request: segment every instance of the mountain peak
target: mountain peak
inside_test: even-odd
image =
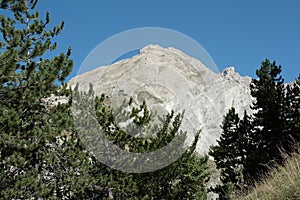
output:
[[[193,58],[187,55],[187,54],[180,50],[176,48],[169,46],[171,47],[163,47],[157,44],[150,44],[146,46],[142,48],[141,48],[139,53],[140,55],[147,54],[155,54],[159,56],[163,55],[164,57],[165,55],[167,59],[169,56],[173,57],[173,56],[177,57],[176,56],[184,57],[190,60],[190,59],[194,59]],[[199,60],[196,61],[200,62]],[[168,56],[166,55],[167,53],[168,55]]]
[[[230,80],[234,81],[238,83],[247,83],[249,82],[250,84],[251,78],[246,76],[245,77],[240,75],[237,71],[236,73],[234,66],[229,66],[231,67],[226,67],[225,69],[220,72],[220,76],[222,76],[222,77],[227,79]]]
[[[79,83],[79,90],[84,91],[88,91],[90,81],[94,86],[95,94],[99,95],[104,93],[112,99],[113,105],[121,105],[124,99],[131,97],[137,102],[142,102],[145,100],[149,109],[158,116],[162,116],[172,110],[178,113],[182,112],[186,113],[181,124],[181,129],[187,132],[187,143],[192,142],[194,133],[201,129],[202,135],[197,145],[197,151],[200,153],[206,153],[211,145],[215,145],[220,136],[221,132],[220,125],[226,112],[232,105],[233,100],[238,113],[242,114],[244,110],[248,110],[251,102],[249,86],[251,79],[250,77],[243,77],[236,73],[233,66],[225,69],[219,74],[215,73],[198,60],[188,55],[182,51],[172,47],[163,48],[158,45],[148,45],[141,49],[139,54],[131,58],[117,62],[109,66],[101,67],[75,77],[70,80],[68,84],[72,87]]]
[[[221,71],[220,75],[223,77],[230,79],[233,79],[235,77],[240,76],[236,71],[235,73],[235,69],[234,66],[229,66],[231,67],[226,67],[225,69]]]
[[[140,50],[140,54],[146,53],[150,51],[157,50],[163,51],[164,49],[164,48],[156,44],[152,44],[148,45],[144,47]]]

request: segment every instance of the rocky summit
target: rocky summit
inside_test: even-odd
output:
[[[201,154],[207,153],[211,145],[215,145],[222,131],[220,127],[222,123],[223,117],[231,106],[235,107],[241,117],[244,110],[251,112],[250,107],[252,99],[251,98],[249,85],[251,81],[251,77],[244,77],[235,72],[234,67],[227,68],[218,74],[208,68],[198,60],[185,54],[181,51],[171,47],[167,48],[163,48],[157,45],[150,45],[141,49],[138,55],[128,59],[125,59],[108,66],[101,66],[93,70],[75,77],[70,80],[68,84],[73,88],[79,82],[79,90],[88,91],[90,82],[92,83],[96,94],[99,95],[104,93],[112,99],[113,106],[120,105],[124,99],[131,97],[137,102],[142,102],[144,99],[151,111],[155,111],[157,115],[161,115],[172,110],[176,112],[184,112],[184,117],[181,128],[183,131],[187,131],[188,135],[187,142],[192,141],[195,132],[201,129],[201,136],[197,146],[197,151]]]

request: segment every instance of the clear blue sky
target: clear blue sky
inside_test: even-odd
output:
[[[287,81],[295,80],[300,71],[300,0],[294,0],[208,0],[204,1],[200,0],[153,0],[149,1],[143,0],[89,0],[85,1],[67,0],[58,0],[44,1],[40,0],[37,8],[43,13],[48,9],[53,24],[58,24],[61,20],[65,20],[65,28],[62,34],[56,39],[58,43],[58,53],[66,50],[69,46],[73,47],[72,58],[75,63],[74,71],[71,76],[75,75],[83,60],[94,47],[109,37],[129,29],[143,27],[160,27],[172,29],[183,33],[194,39],[203,46],[214,60],[220,71],[225,67],[234,66],[240,74],[255,77],[255,71],[264,59],[276,60],[283,68],[282,74]]]

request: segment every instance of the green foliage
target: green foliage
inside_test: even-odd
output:
[[[249,157],[251,149],[250,150],[251,144],[249,133],[251,133],[252,125],[251,117],[247,115],[246,111],[245,111],[243,119],[240,119],[234,108],[231,108],[225,116],[221,127],[223,131],[219,140],[218,141],[218,146],[211,147],[209,154],[214,157],[214,160],[217,166],[220,171],[220,178],[223,185],[218,185],[212,190],[218,194],[220,199],[230,199],[230,195],[233,190],[239,190],[243,189],[246,183],[245,176],[247,173],[247,167],[246,163],[252,157]]]
[[[162,120],[157,133],[153,132],[151,127],[157,125],[149,125],[152,119],[152,114],[148,109],[145,102],[135,107],[132,102],[132,97],[129,102],[125,102],[118,108],[111,108],[109,97],[103,95],[93,98],[93,95],[89,96],[75,90],[73,94],[73,105],[75,102],[77,108],[83,112],[76,112],[79,117],[78,122],[79,127],[92,123],[86,116],[86,112],[95,115],[102,131],[98,129],[93,129],[91,133],[83,136],[87,142],[88,146],[96,144],[98,145],[106,145],[101,139],[97,139],[96,134],[103,134],[111,141],[124,151],[139,153],[143,153],[152,152],[165,146],[177,136],[184,140],[186,134],[178,131],[182,120],[180,113],[174,117],[174,113],[167,114]],[[196,134],[195,141],[191,147],[184,151],[184,154],[178,159],[164,168],[146,173],[131,173],[114,170],[97,161],[95,171],[99,180],[104,180],[104,176],[111,177],[106,184],[109,184],[108,193],[115,198],[120,199],[128,198],[137,199],[183,199],[198,198],[206,199],[206,184],[209,179],[209,172],[207,162],[207,157],[202,158],[195,155],[194,151],[199,137],[200,132]],[[117,125],[116,119],[120,113],[124,116],[131,118],[132,123],[144,130],[147,137],[141,137],[141,132],[132,135],[127,133]],[[143,163],[127,162],[126,156],[120,161],[130,166],[135,167],[139,165],[147,165],[151,163],[147,158],[147,153]],[[179,149],[185,146],[179,143],[176,147]],[[113,159],[111,154],[107,154],[109,159]],[[127,130],[132,130],[131,123]],[[164,153],[171,156],[169,151]],[[148,128],[143,129],[144,125]],[[98,183],[99,186],[104,183]],[[91,111],[95,108],[95,112]],[[98,152],[96,148],[94,152]]]
[[[45,20],[41,20],[37,11],[32,13],[29,7],[33,8],[38,1],[1,1],[1,8],[12,10],[12,17],[0,16],[1,46],[3,51],[0,55],[0,157],[0,196],[5,199],[59,198],[58,199],[70,197],[75,195],[79,198],[92,181],[84,178],[90,176],[86,171],[90,167],[87,153],[80,150],[81,145],[73,129],[73,122],[68,103],[61,103],[55,100],[54,95],[67,101],[70,93],[64,82],[65,78],[72,69],[73,63],[69,58],[70,54],[70,49],[65,53],[50,59],[42,57],[49,50],[55,50],[56,44],[51,42],[51,39],[60,33],[64,23],[49,30],[46,28],[49,22],[48,12]],[[61,82],[61,88],[55,83]]]
[[[289,139],[283,144],[285,150],[292,151],[290,143],[299,142],[300,140],[300,74],[298,78],[293,84],[287,85],[286,90],[286,92],[284,104],[284,120],[285,118],[284,129],[285,133],[288,137],[285,139]]]
[[[299,118],[300,111],[299,106],[299,99],[300,95],[299,90],[299,86],[297,82],[289,86],[284,86],[283,79],[280,74],[281,72],[281,66],[277,66],[275,62],[271,63],[267,60],[262,63],[261,68],[257,72],[258,79],[252,81],[251,88],[251,95],[256,98],[256,102],[253,103],[254,117],[254,134],[251,135],[256,146],[255,162],[251,164],[254,170],[250,174],[255,180],[259,179],[259,175],[267,170],[264,166],[268,165],[271,162],[281,163],[284,161],[281,152],[283,150],[289,153],[293,151],[292,145],[300,141],[299,130],[298,128],[300,123]]]
[[[294,151],[293,145],[300,141],[299,133],[300,119],[299,121],[300,109],[300,91],[299,78],[291,85],[284,86],[284,79],[280,76],[281,70],[281,66],[277,66],[275,62],[271,63],[269,60],[265,60],[256,72],[258,79],[253,79],[250,87],[252,96],[256,99],[251,107],[253,111],[253,116],[249,116],[245,112],[242,121],[237,115],[234,108],[231,108],[225,117],[222,126],[223,132],[217,146],[211,148],[210,154],[214,157],[218,168],[220,172],[222,184],[217,186],[214,191],[218,193],[221,199],[230,199],[233,191],[248,190],[253,186],[253,182],[260,180],[263,174],[269,170],[268,165],[274,162],[280,166],[284,161],[281,151],[285,151],[288,155]]]
[[[281,71],[281,66],[277,66],[275,62],[271,63],[269,60],[265,60],[262,64],[260,69],[256,72],[258,79],[252,81],[251,88],[251,95],[257,100],[253,104],[252,110],[257,111],[254,113],[255,121],[254,120],[255,128],[255,134],[254,139],[256,143],[259,152],[257,157],[257,161],[263,164],[273,159],[278,160],[280,159],[279,146],[281,141],[285,140],[284,126],[282,126],[284,118],[283,114],[284,114],[283,104],[284,98],[284,89],[283,80],[280,75]]]

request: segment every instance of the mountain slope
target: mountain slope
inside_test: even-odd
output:
[[[191,141],[195,132],[200,129],[202,130],[201,137],[196,149],[200,153],[206,153],[211,145],[216,144],[216,140],[220,137],[221,131],[220,127],[224,115],[231,106],[234,106],[241,115],[245,109],[250,112],[251,99],[249,85],[251,81],[251,77],[243,77],[234,71],[233,67],[227,68],[219,74],[215,73],[201,63],[200,61],[185,54],[181,51],[174,48],[163,48],[157,45],[149,45],[140,50],[140,53],[132,58],[120,61],[109,66],[102,66],[91,71],[75,77],[69,81],[69,85],[74,86],[79,82],[79,89],[85,91],[89,90],[89,83],[93,83],[95,93],[99,95],[103,93],[111,97],[113,106],[121,105],[123,100],[132,96],[136,102],[142,102],[144,99],[151,111],[156,111],[159,116],[173,110],[177,112],[185,112],[184,118],[181,129],[188,132],[188,136],[187,143]]]

